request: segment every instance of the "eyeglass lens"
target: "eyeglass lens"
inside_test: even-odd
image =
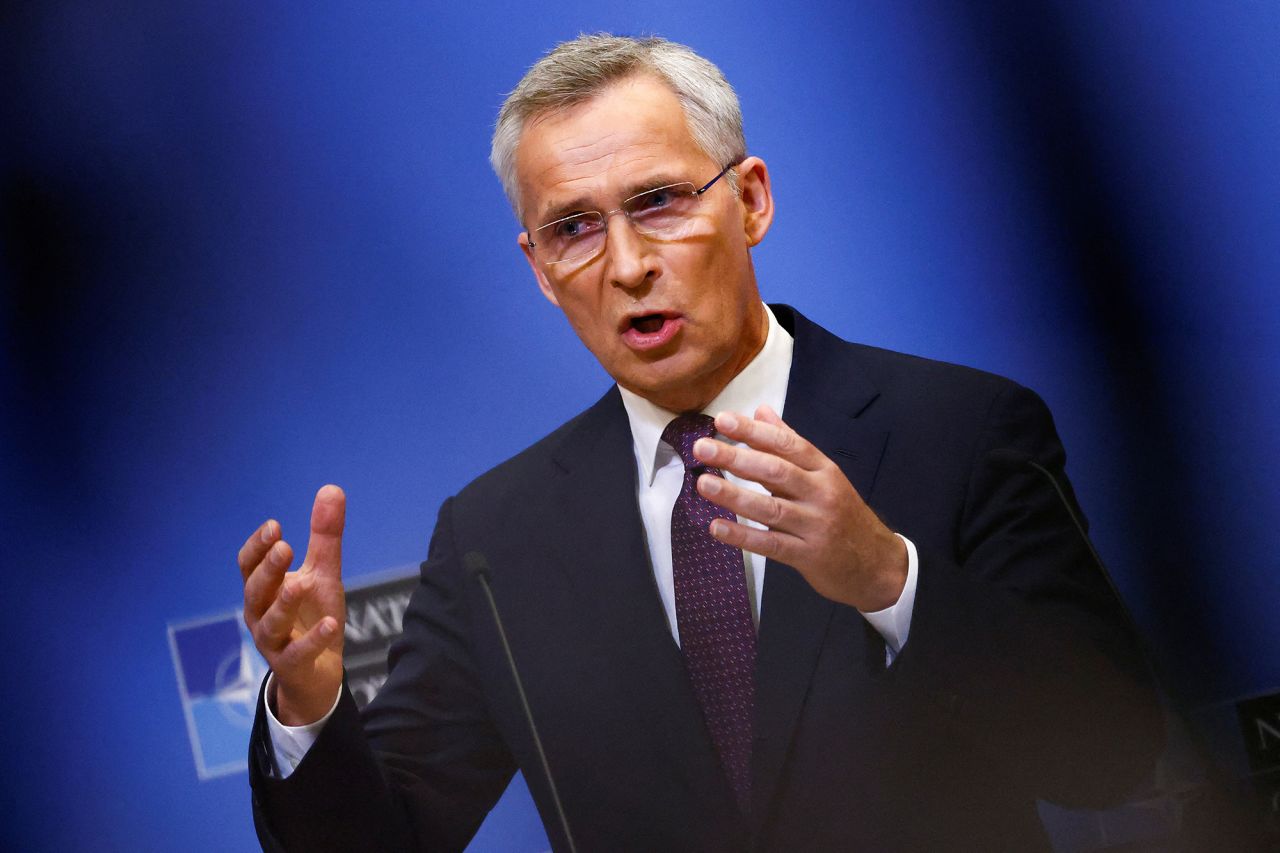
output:
[[[646,191],[624,201],[619,209],[625,214],[638,232],[673,239],[682,237],[691,220],[698,198],[693,183],[681,183]],[[604,245],[606,231],[604,215],[596,210],[572,215],[540,227],[532,235],[538,253],[542,255],[547,263],[557,263],[593,255]]]

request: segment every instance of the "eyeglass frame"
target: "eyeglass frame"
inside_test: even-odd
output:
[[[607,242],[608,223],[613,214],[621,212],[627,217],[629,223],[635,226],[630,214],[624,209],[627,202],[655,192],[684,184],[692,185],[692,182],[682,181],[642,191],[624,200],[623,205],[608,212],[594,211],[580,211],[543,224],[525,232],[527,245],[530,250],[535,250],[537,245],[532,239],[533,233],[558,223],[589,214],[600,214],[605,239],[597,250],[572,257],[551,261],[540,261],[543,265],[550,266],[595,257],[602,251]],[[690,194],[697,200],[732,169],[741,164],[741,160],[727,165],[712,179]],[[645,232],[637,228],[637,233],[642,234],[655,232]]]

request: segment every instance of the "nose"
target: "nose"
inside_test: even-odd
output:
[[[627,216],[620,211],[614,211],[606,221],[607,236],[605,248],[606,258],[606,277],[611,284],[629,290],[641,287],[655,279],[659,273],[659,260],[653,244],[637,232]]]

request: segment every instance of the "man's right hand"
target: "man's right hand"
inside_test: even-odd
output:
[[[239,551],[238,561],[244,584],[244,619],[257,647],[275,674],[275,711],[277,720],[290,727],[315,723],[329,711],[341,687],[343,672],[342,658],[345,597],[341,579],[341,543],[345,514],[345,495],[339,487],[327,484],[318,491],[312,510],[309,541],[303,565],[295,572],[287,572],[294,553],[283,539],[279,523],[270,519],[251,535]]]

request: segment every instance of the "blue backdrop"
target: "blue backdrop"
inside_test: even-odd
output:
[[[608,380],[537,289],[515,245],[517,226],[487,165],[488,136],[500,101],[538,54],[581,31],[655,32],[690,44],[719,64],[741,93],[750,150],[771,164],[779,213],[755,259],[766,299],[792,303],[844,337],[993,370],[1039,389],[1056,413],[1072,475],[1099,544],[1183,704],[1193,706],[1280,687],[1280,489],[1280,171],[1280,6],[1269,3],[1134,3],[656,2],[302,5],[226,3],[41,4],[4,10],[0,265],[4,275],[2,401],[4,669],[3,788],[9,849],[247,849],[253,844],[245,774],[198,780],[166,628],[238,606],[237,546],[269,514],[298,541],[316,486],[337,481],[349,494],[346,563],[349,578],[421,559],[441,500],[598,398]],[[518,782],[472,846],[477,850],[543,850],[546,839]]]

